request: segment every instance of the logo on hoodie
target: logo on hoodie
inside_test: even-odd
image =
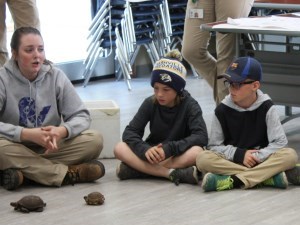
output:
[[[36,109],[35,100],[34,100],[29,97],[23,97],[19,102],[19,113],[20,117],[19,120],[19,124],[20,126],[29,127],[40,127],[45,119],[51,107],[52,106],[46,106],[40,111],[38,115],[37,116]]]

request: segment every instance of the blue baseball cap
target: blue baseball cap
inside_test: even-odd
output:
[[[260,63],[255,59],[251,57],[240,57],[233,61],[229,66],[224,74],[220,75],[217,77],[218,79],[223,78],[235,83],[239,83],[244,81],[247,79],[255,80],[256,81],[260,81],[262,77],[262,68]]]

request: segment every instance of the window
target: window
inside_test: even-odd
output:
[[[91,22],[91,8],[90,1],[84,0],[37,0],[41,24],[41,31],[45,44],[46,58],[56,63],[79,60],[83,60],[86,55],[86,49],[88,45],[87,38],[88,32],[88,28]]]

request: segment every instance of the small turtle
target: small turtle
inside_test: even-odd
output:
[[[39,196],[33,195],[27,195],[29,196],[25,196],[18,201],[16,202],[12,202],[9,204],[15,208],[13,209],[24,213],[28,213],[32,211],[38,212],[42,212],[46,204]]]
[[[103,204],[105,199],[103,195],[99,192],[92,192],[90,193],[86,196],[84,196],[84,199],[88,205],[101,205]]]

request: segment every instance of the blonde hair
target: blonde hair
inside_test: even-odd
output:
[[[183,59],[183,58],[179,50],[177,49],[173,49],[175,50],[172,50],[167,53],[166,53],[165,57],[176,59],[179,61],[182,61]]]

